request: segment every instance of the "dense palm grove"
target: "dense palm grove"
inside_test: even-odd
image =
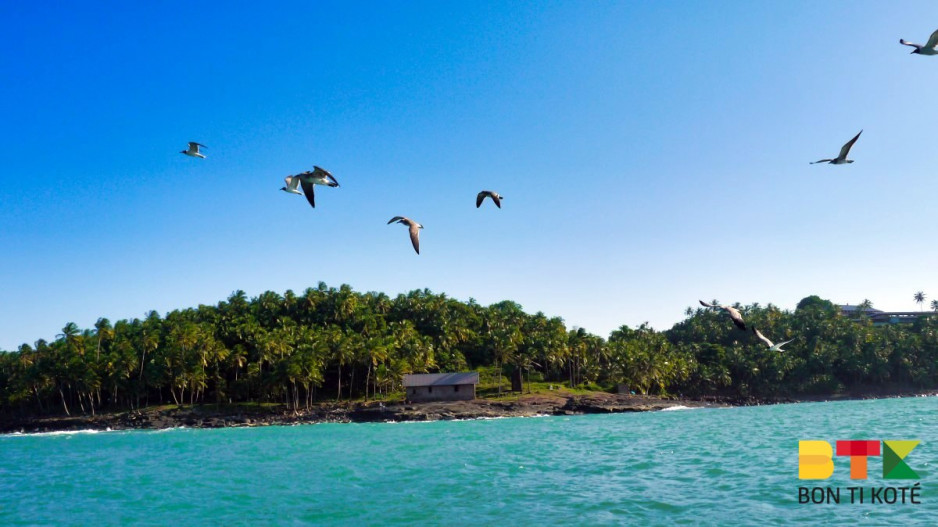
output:
[[[938,387],[938,317],[924,315],[912,324],[873,326],[868,319],[846,319],[832,303],[813,296],[803,299],[794,312],[756,305],[739,307],[746,320],[776,341],[795,337],[786,353],[769,352],[752,334],[735,328],[724,313],[713,310],[687,308],[687,318],[667,331],[621,326],[605,340],[582,329],[568,329],[560,318],[525,313],[518,304],[506,301],[486,307],[422,290],[392,298],[380,293],[358,293],[344,285],[336,290],[322,283],[299,294],[267,292],[251,300],[240,290],[218,304],[112,323],[105,318],[84,330],[69,322],[54,342],[40,341],[0,355],[0,413],[11,414],[93,413],[159,404],[278,402],[299,408],[324,400],[399,396],[404,373],[482,369],[484,382],[501,386],[503,380],[552,382],[569,385],[611,388],[623,383],[638,393],[762,397],[828,393],[885,386],[928,388]]]

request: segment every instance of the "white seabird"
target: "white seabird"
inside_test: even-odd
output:
[[[769,351],[783,352],[782,346],[788,343],[793,341],[794,339],[789,340],[775,344],[770,340],[764,336],[761,332],[754,327],[752,327],[752,330],[755,335],[769,347]]]
[[[823,159],[809,164],[826,163],[838,165],[839,164],[853,163],[855,161],[846,159],[848,153],[855,142],[856,142],[863,130],[861,130],[858,134],[845,144],[843,146],[838,156],[833,159]]]
[[[303,195],[297,188],[300,182],[300,178],[297,176],[287,176],[285,178],[286,186],[282,187],[280,190],[290,193]]]
[[[312,207],[315,208],[314,185],[322,185],[332,187],[338,187],[339,183],[328,171],[315,165],[313,171],[309,171],[286,178],[287,186],[281,189],[291,193],[290,188],[296,190],[296,185],[295,181],[299,181],[303,193]]]
[[[195,142],[190,141],[188,144],[188,149],[179,152],[189,156],[203,158],[203,160],[206,156],[200,153],[200,148],[206,148],[205,145]]]

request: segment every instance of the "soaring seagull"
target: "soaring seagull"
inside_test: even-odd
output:
[[[505,197],[500,195],[496,192],[488,190],[483,190],[477,194],[476,205],[478,209],[486,197],[490,197],[497,207],[501,209],[500,200]]]
[[[726,311],[730,316],[734,324],[740,329],[746,331],[746,326],[739,311],[731,306],[724,306],[716,304],[709,304],[699,300],[700,304],[705,307],[712,308],[722,309]]]
[[[938,46],[938,29],[932,33],[925,45],[916,44],[900,39],[900,44],[916,48],[910,53],[914,54],[927,55],[938,55],[938,50],[936,50],[936,46]]]
[[[280,189],[289,192],[295,192],[298,180],[305,196],[312,207],[315,208],[314,185],[322,185],[332,187],[338,187],[339,183],[328,171],[315,165],[313,171],[309,171],[305,172],[285,178],[287,186]]]
[[[846,159],[848,153],[853,145],[862,133],[862,130],[843,146],[837,158],[831,159],[823,159],[809,164],[826,163],[838,165],[839,164],[853,163],[855,161]]]
[[[769,351],[773,351],[782,352],[786,350],[781,349],[783,345],[793,341],[795,339],[791,339],[777,344],[775,344],[767,338],[758,330],[754,327],[752,327],[752,330],[755,335],[769,347]]]
[[[297,176],[287,176],[285,178],[286,186],[280,188],[280,190],[290,193],[297,194],[303,194],[297,188],[300,182],[300,178]]]
[[[419,229],[423,229],[422,225],[408,218],[400,216],[396,216],[389,220],[387,224],[390,224],[396,222],[408,225],[409,229],[410,239],[415,250],[419,255]]]
[[[195,142],[190,141],[188,144],[188,149],[179,152],[189,156],[203,158],[203,160],[206,156],[200,153],[200,148],[206,148],[205,145]]]

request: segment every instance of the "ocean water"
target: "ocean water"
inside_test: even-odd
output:
[[[388,424],[329,424],[283,427],[70,433],[0,436],[0,525],[456,525],[730,525],[832,524],[855,525],[938,525],[938,474],[934,469],[938,431],[938,398],[931,397],[603,415]],[[918,439],[922,442],[906,459],[920,480],[883,480],[881,458],[869,458],[869,479],[851,482],[847,458],[835,458],[835,473],[829,480],[814,482],[798,480],[798,440]],[[919,504],[849,503],[849,487],[907,486],[920,482]],[[843,487],[841,504],[799,504],[798,486]]]

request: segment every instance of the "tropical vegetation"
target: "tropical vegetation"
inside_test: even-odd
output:
[[[591,387],[612,390],[622,385],[635,393],[769,398],[808,394],[825,394],[887,386],[927,389],[938,387],[938,317],[926,312],[910,324],[876,326],[860,311],[855,319],[845,317],[834,304],[815,296],[804,298],[793,312],[760,305],[737,306],[748,324],[775,341],[794,339],[783,353],[772,352],[750,332],[738,330],[721,310],[687,308],[685,319],[666,331],[656,331],[646,325],[618,328],[605,339],[579,328],[568,328],[560,318],[526,313],[519,304],[507,300],[484,307],[420,289],[392,298],[378,292],[359,293],[346,285],[336,288],[321,283],[298,294],[266,292],[252,299],[239,290],[220,303],[114,322],[101,318],[90,329],[68,322],[53,341],[40,340],[0,354],[0,415],[76,414],[132,409],[158,404],[281,402],[297,410],[325,400],[374,400],[400,396],[402,376],[408,373],[477,370],[504,391],[523,389],[527,382],[549,382],[570,387]]]

